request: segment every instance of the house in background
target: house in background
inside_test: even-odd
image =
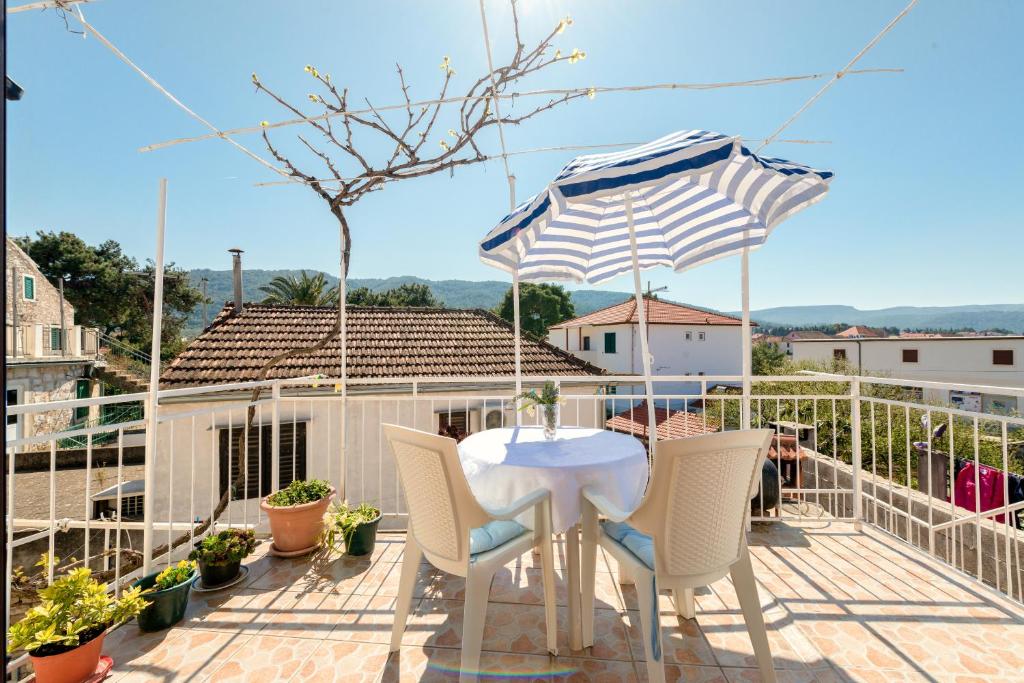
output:
[[[887,336],[884,331],[869,327],[860,325],[855,325],[835,334],[835,338],[855,339],[878,338],[883,338]]]
[[[97,361],[98,347],[96,329],[75,325],[75,309],[63,299],[58,288],[49,282],[29,256],[12,240],[7,238],[5,319],[6,351],[6,388],[5,399],[7,405],[85,398],[99,394],[99,383],[91,379]],[[19,416],[7,416],[6,436],[11,439],[64,430],[74,423],[90,419],[90,408],[41,413],[28,420]]]
[[[938,337],[895,337],[848,339],[835,338],[798,340],[793,343],[793,359],[826,362],[836,359],[845,360],[862,374],[887,376],[926,381],[1024,389],[1024,336],[981,337],[942,336]],[[1024,397],[1006,395],[995,388],[987,392],[969,392],[945,389],[923,389],[922,398],[926,401],[952,405],[966,410],[1003,413],[1024,412]]]
[[[832,337],[818,330],[795,330],[790,332],[782,338],[780,348],[789,356],[793,357],[793,342],[804,340],[823,339],[831,339]]]

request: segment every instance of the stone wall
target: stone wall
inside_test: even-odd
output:
[[[27,254],[10,239],[8,239],[5,269],[6,285],[5,317],[9,324],[12,319],[12,302],[13,294],[11,284],[12,267],[17,269],[18,312],[19,324],[39,323],[53,325],[60,325],[60,300],[58,288],[50,283]],[[35,280],[35,300],[24,300],[22,275],[32,276]],[[64,307],[65,317],[65,327],[70,328],[74,323],[74,308],[65,301]]]
[[[18,388],[22,390],[22,404],[69,400],[76,398],[76,381],[84,376],[87,363],[71,361],[67,362],[55,361],[28,363],[8,363],[6,377],[8,388]],[[23,436],[56,432],[66,429],[70,425],[74,412],[68,409],[43,411],[23,416]]]

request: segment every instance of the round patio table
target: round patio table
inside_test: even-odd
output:
[[[569,585],[570,647],[575,650],[581,649],[579,527],[581,490],[589,486],[625,511],[635,509],[640,503],[647,484],[649,472],[646,450],[641,442],[632,436],[600,429],[559,427],[553,441],[545,440],[542,427],[512,427],[487,430],[470,435],[459,444],[460,458],[471,489],[482,506],[493,509],[504,507],[541,487],[551,492],[552,522],[553,532],[566,534],[566,555]],[[532,529],[534,520],[532,511],[516,521]]]

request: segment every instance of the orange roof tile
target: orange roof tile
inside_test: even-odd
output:
[[[740,325],[742,321],[738,318],[696,308],[678,303],[644,297],[648,323],[655,324],[704,325]],[[603,325],[639,323],[636,300],[631,298],[621,303],[554,325],[552,329],[590,325]]]
[[[718,422],[713,416],[690,413],[682,410],[668,411],[664,408],[655,407],[655,415],[657,436],[659,440],[685,438],[718,431]],[[628,433],[642,439],[648,439],[648,416],[646,403],[641,403],[614,416],[606,421],[606,428],[616,431]]]

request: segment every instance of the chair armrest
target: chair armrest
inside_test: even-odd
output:
[[[585,487],[582,491],[582,495],[585,501],[589,502],[600,513],[614,522],[622,522],[629,518],[634,512],[622,510],[604,496],[598,493],[590,487]]]
[[[530,493],[515,501],[506,507],[495,510],[485,509],[486,513],[496,520],[511,520],[523,513],[543,502],[550,499],[550,491],[546,489],[538,489]]]

